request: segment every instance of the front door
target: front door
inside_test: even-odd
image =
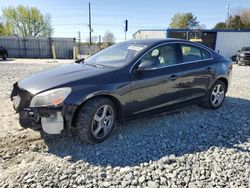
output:
[[[176,66],[178,62],[176,46],[175,44],[166,44],[152,50],[145,55],[133,69],[131,72],[131,110],[131,114],[135,115],[136,114],[157,108],[165,106],[169,104],[175,103],[179,98],[178,94],[178,90],[179,72]],[[145,62],[151,64],[151,66],[141,71],[137,71],[139,66],[145,64]]]

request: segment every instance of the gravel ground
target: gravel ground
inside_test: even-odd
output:
[[[214,111],[204,109],[198,106],[187,107],[170,114],[166,113],[151,117],[147,117],[127,122],[117,127],[107,141],[96,145],[83,144],[76,138],[58,136],[52,139],[43,140],[38,132],[28,129],[21,128],[18,122],[18,117],[14,112],[9,97],[13,83],[34,72],[58,65],[52,62],[35,64],[25,63],[0,63],[0,99],[1,103],[0,118],[0,125],[1,129],[0,136],[0,187],[105,187],[147,187],[151,188],[164,187],[250,187],[250,76],[250,67],[234,66],[232,83],[224,104],[219,110]]]

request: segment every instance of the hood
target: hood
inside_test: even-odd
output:
[[[36,94],[42,91],[47,90],[51,88],[65,84],[73,81],[78,80],[105,73],[105,72],[109,72],[111,70],[108,68],[99,68],[87,65],[72,63],[74,64],[69,64],[63,65],[53,68],[40,72],[31,75],[18,82],[18,86],[21,88],[26,90],[35,95]]]

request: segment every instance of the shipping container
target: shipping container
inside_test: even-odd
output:
[[[216,48],[215,50],[224,56],[228,58],[230,58],[234,55],[236,55],[238,49],[239,50],[243,48],[241,47],[250,46],[250,31],[242,32],[236,31],[234,32],[217,32]]]

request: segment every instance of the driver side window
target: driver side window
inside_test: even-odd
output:
[[[162,46],[161,46],[152,50],[145,55],[141,60],[141,63],[146,62],[150,62],[151,67],[155,68],[162,67],[166,67],[170,65],[176,64],[177,62],[177,60],[175,46],[174,44],[170,44]]]

